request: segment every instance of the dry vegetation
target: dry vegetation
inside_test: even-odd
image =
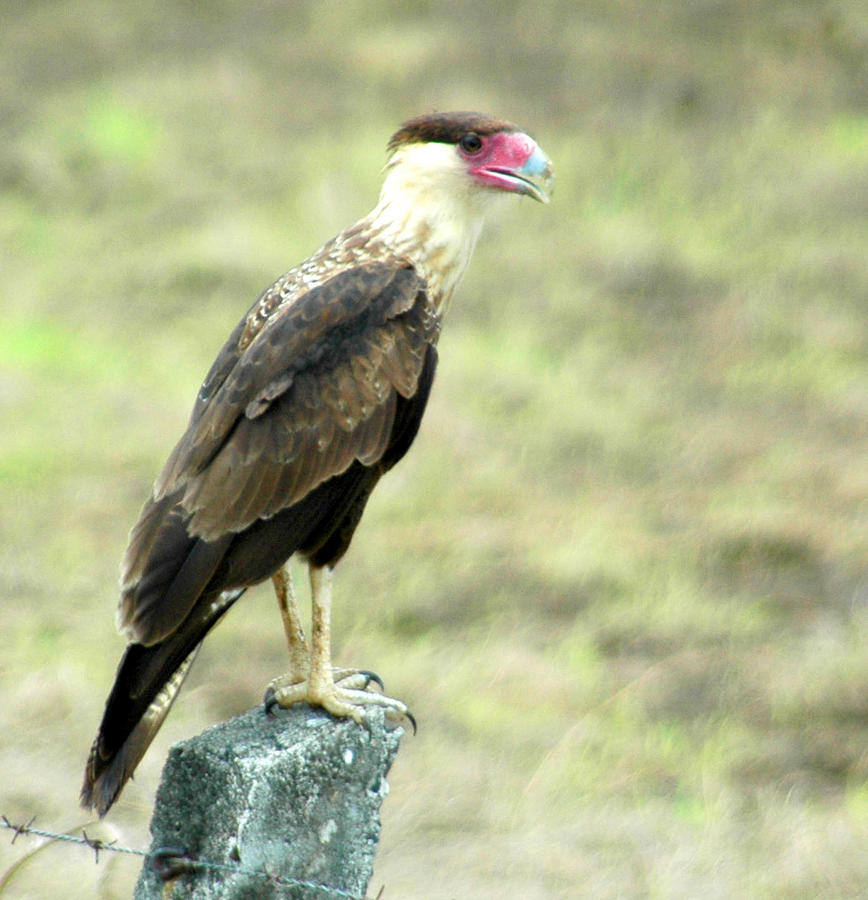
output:
[[[868,521],[868,115],[868,14],[862,2],[463,2],[136,3],[5,3],[0,14],[0,765],[0,813],[62,830],[84,822],[76,803],[81,768],[121,649],[112,621],[118,560],[144,495],[185,421],[198,383],[227,332],[265,284],[374,203],[385,141],[400,119],[431,108],[481,108],[526,124],[556,162],[559,187],[552,208],[513,204],[485,236],[444,331],[438,384],[416,448],[380,488],[335,583],[338,661],[374,667],[421,721],[394,768],[375,883],[390,898],[846,898],[868,893]],[[167,726],[100,834],[144,847],[152,798],[168,744],[251,705],[285,662],[278,617],[268,589],[256,589],[212,636]],[[2,897],[127,898],[137,864],[53,846],[18,870]],[[0,873],[33,846],[0,838]]]

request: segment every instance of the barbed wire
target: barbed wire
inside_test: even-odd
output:
[[[83,827],[81,836],[67,832],[61,833],[34,827],[35,817],[23,824],[14,824],[4,815],[0,815],[0,828],[14,832],[11,840],[13,844],[22,835],[42,838],[85,846],[94,852],[95,862],[99,864],[99,856],[101,852],[122,853],[143,857],[161,881],[168,881],[183,875],[206,870],[227,872],[260,879],[272,885],[308,889],[347,900],[372,900],[340,888],[322,883],[285,876],[258,869],[250,869],[242,866],[199,859],[185,847],[165,847],[150,851],[118,845],[116,841],[106,841],[90,837]],[[380,900],[382,891],[375,900]]]

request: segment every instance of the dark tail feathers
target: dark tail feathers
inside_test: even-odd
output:
[[[102,721],[87,762],[81,794],[81,803],[86,808],[95,808],[101,817],[108,811],[137,766],[166,717],[198,652],[202,640],[218,620],[244,591],[240,589],[201,599],[198,605],[203,614],[193,611],[181,630],[163,642],[150,646],[133,643],[128,646],[121,660],[113,687],[107,702]]]

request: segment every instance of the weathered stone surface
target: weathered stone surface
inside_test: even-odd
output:
[[[153,853],[164,847],[187,849],[198,862],[167,885],[146,862],[135,891],[135,900],[201,900],[217,898],[224,900],[328,900],[332,898],[363,897],[371,874],[380,830],[379,809],[388,788],[386,777],[404,731],[386,726],[382,710],[368,710],[367,728],[300,704],[267,717],[261,706],[172,748],[163,773],[151,826]],[[231,868],[202,866],[203,861]]]

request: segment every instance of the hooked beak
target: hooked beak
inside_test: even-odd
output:
[[[521,167],[517,168],[504,168],[492,167],[488,171],[495,175],[507,180],[512,186],[512,190],[520,194],[529,196],[542,203],[547,204],[551,201],[554,185],[554,175],[552,165],[539,146],[535,144],[533,151]]]
[[[491,188],[529,196],[542,203],[550,202],[554,181],[552,164],[534,140],[522,132],[511,132],[492,136],[487,154],[469,171],[479,182]]]

